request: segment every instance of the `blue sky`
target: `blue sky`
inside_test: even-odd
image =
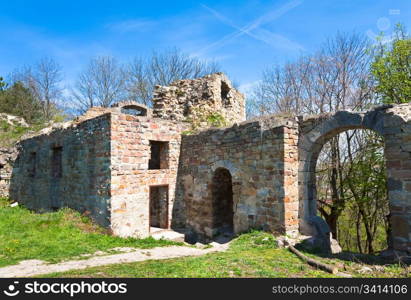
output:
[[[88,1],[0,0],[0,26],[1,30],[0,51],[0,76],[5,76],[17,67],[34,62],[44,56],[51,56],[62,65],[68,86],[92,56],[109,55],[117,57],[121,62],[126,62],[135,56],[148,55],[153,49],[160,50],[176,46],[188,54],[205,59],[216,60],[229,75],[234,80],[245,90],[260,79],[262,70],[270,66],[294,59],[301,54],[314,52],[327,37],[334,35],[337,31],[348,32],[353,30],[371,37],[384,30],[388,35],[398,21],[404,23],[409,30],[411,26],[411,0],[356,0],[286,0],[264,1],[204,1],[200,2],[182,1],[140,1],[124,0],[110,1],[106,0]]]

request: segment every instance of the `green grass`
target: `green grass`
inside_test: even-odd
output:
[[[30,132],[37,132],[44,128],[46,124],[34,124],[29,127],[25,127],[20,125],[16,123],[13,125],[4,120],[0,120],[0,146],[4,147],[8,147],[11,146],[19,140],[20,140],[22,136]]]
[[[172,277],[176,278],[187,277],[217,278],[226,277],[331,277],[331,275],[321,271],[312,268],[304,263],[295,256],[286,250],[277,248],[273,236],[267,233],[259,232],[255,231],[250,233],[244,234],[235,239],[226,252],[222,252],[209,254],[199,257],[191,257],[163,260],[150,260],[142,262],[95,267],[83,270],[79,270],[62,273],[49,274],[43,277],[163,277]]]
[[[13,126],[9,124],[5,120],[1,120],[0,123],[0,145],[4,146],[8,146],[10,145],[19,139],[26,133],[30,131],[31,130],[27,127],[19,126],[20,125]]]
[[[82,254],[93,253],[97,251],[106,251],[116,247],[154,248],[159,246],[178,245],[182,244],[164,240],[156,240],[152,238],[141,239],[127,238],[126,239],[108,235],[104,229],[92,223],[89,218],[81,216],[79,213],[69,209],[64,209],[54,212],[38,214],[21,207],[10,207],[6,199],[0,199],[0,267],[17,263],[20,261],[30,259],[38,259],[50,262],[56,262],[78,256]]]
[[[97,251],[108,251],[116,247],[152,248],[157,246],[182,245],[178,243],[150,238],[144,239],[124,239],[106,234],[106,230],[92,223],[89,219],[70,209],[65,209],[55,212],[38,214],[21,207],[10,207],[6,199],[0,199],[0,267],[17,263],[22,260],[33,259],[38,259],[53,263],[74,258],[78,259],[80,254],[91,254]],[[208,254],[200,257],[191,257],[163,260],[149,260],[141,262],[103,266],[47,275],[43,277],[203,277],[211,278],[226,277],[335,277],[335,276],[309,266],[288,250],[277,247],[274,237],[268,233],[255,231],[238,236],[231,244],[228,251]],[[338,254],[332,257],[322,257],[314,253],[305,252],[306,255],[328,264],[336,265],[341,272],[348,273],[355,277],[411,277],[411,268],[397,264],[385,265],[374,256],[367,255],[359,256],[353,256],[347,253]],[[370,273],[361,274],[360,270],[365,266],[374,270]]]
[[[69,272],[48,274],[42,277],[94,277],[98,278],[111,277],[166,278],[210,278],[233,277],[266,277],[271,278],[286,277],[290,278],[301,277],[339,277],[314,268],[308,265],[286,249],[276,247],[273,236],[267,233],[255,231],[240,236],[234,240],[226,252],[213,253],[198,257],[191,257],[163,260],[149,260],[141,262],[94,267],[82,270],[74,270]],[[311,254],[306,254],[329,264],[335,264],[340,267],[340,271],[351,274],[355,277],[404,277],[411,276],[403,266],[393,265],[384,266],[384,272],[374,272],[370,274],[361,274],[357,272],[359,268],[365,266],[357,263],[350,263],[344,260],[334,259],[327,259]],[[347,271],[340,266],[347,263]]]

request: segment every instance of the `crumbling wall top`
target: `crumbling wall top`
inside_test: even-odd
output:
[[[207,126],[206,119],[211,116],[221,116],[228,125],[235,123],[245,121],[245,102],[243,94],[234,88],[227,76],[222,73],[215,73],[196,79],[188,79],[175,81],[169,86],[156,86],[153,97],[153,116],[161,118],[181,121],[204,122],[203,127]]]

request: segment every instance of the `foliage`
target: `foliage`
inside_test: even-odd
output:
[[[23,117],[27,122],[32,124],[38,122],[43,119],[43,115],[44,116],[41,104],[29,88],[25,87],[22,82],[16,82],[0,94],[0,112],[2,112],[17,116]]]
[[[338,137],[338,145],[333,145],[334,139],[325,145],[320,160],[317,165],[317,195],[320,213],[326,220],[328,224],[335,220],[336,229],[333,233],[340,243],[343,249],[363,253],[371,253],[385,249],[387,245],[387,234],[389,230],[389,226],[387,217],[388,213],[387,181],[382,137],[368,130],[347,131]],[[338,158],[328,155],[330,147],[337,148]],[[331,209],[337,210],[338,220],[331,219]],[[326,179],[331,178],[334,184]],[[329,165],[333,166],[330,170]]]
[[[41,107],[42,111],[42,118],[46,121],[51,121],[55,114],[62,113],[58,107],[63,97],[61,84],[63,79],[61,66],[51,57],[43,57],[32,65],[26,65],[20,68],[16,68],[10,75],[10,80],[11,84],[19,82],[26,88],[29,89],[31,94]]]
[[[212,113],[208,115],[205,118],[207,122],[211,127],[223,127],[227,125],[227,121],[225,120],[224,116],[218,113]]]
[[[83,254],[89,253],[93,253],[97,251],[107,251],[115,247],[153,248],[159,246],[178,245],[178,243],[162,240],[156,240],[152,238],[141,239],[129,238],[124,239],[106,234],[106,230],[92,223],[90,219],[82,216],[77,212],[67,208],[54,212],[50,212],[39,214],[20,206],[16,207],[10,207],[8,200],[4,198],[0,200],[0,266],[15,264],[22,260],[33,259],[39,259],[51,262],[56,262]]]
[[[7,121],[3,120],[0,120],[0,146],[5,147],[9,146],[13,143],[20,139],[24,134],[30,131],[30,128],[17,125],[17,126],[10,125]]]
[[[253,93],[252,101],[248,101],[247,116],[253,116],[282,112],[294,114],[318,114],[337,111],[342,109],[363,110],[380,103],[378,96],[386,103],[400,103],[409,101],[411,94],[411,70],[410,65],[411,57],[410,38],[404,34],[405,30],[398,26],[394,40],[388,44],[383,44],[382,39],[379,47],[372,47],[366,37],[354,33],[350,34],[339,33],[326,41],[316,53],[300,57],[294,61],[265,70]],[[383,158],[383,143],[380,138],[372,134],[364,134],[357,131],[349,131],[334,136],[325,143],[317,162],[317,197],[318,209],[330,227],[333,235],[346,249],[369,253],[381,250],[387,245],[387,236],[389,232],[385,166]]]
[[[184,120],[185,122],[190,123],[191,127],[190,129],[183,132],[182,135],[189,135],[197,133],[201,128],[208,127],[214,127],[219,128],[227,126],[227,121],[223,115],[219,113],[214,112],[210,112],[202,107],[196,108],[191,108],[191,117]]]
[[[7,85],[4,81],[3,77],[0,76],[0,94],[7,86]]]
[[[376,80],[376,90],[384,103],[403,103],[411,101],[411,38],[404,33],[404,29],[401,25],[397,25],[396,33],[393,42],[389,44],[380,43],[376,56],[372,65],[372,73]]]
[[[384,250],[387,246],[387,234],[389,230],[388,217],[389,212],[387,190],[387,182],[385,162],[383,147],[384,143],[382,138],[378,134],[371,132],[367,132],[370,134],[366,138],[367,143],[364,143],[362,149],[358,149],[357,155],[353,157],[343,184],[347,185],[347,189],[351,198],[350,204],[351,212],[356,216],[355,220],[357,221],[356,228],[361,221],[361,227],[356,230],[358,252],[374,253],[376,249],[377,251]]]
[[[264,71],[262,79],[254,91],[253,100],[247,107],[248,115],[263,115],[275,113],[285,113],[294,115],[332,113],[342,109],[362,110],[368,108],[375,103],[373,78],[370,74],[370,64],[373,58],[371,52],[366,50],[370,48],[368,37],[355,33],[338,33],[333,37],[328,39],[314,54],[302,56],[296,60],[280,66],[275,66]],[[332,137],[323,145],[323,150],[317,161],[317,195],[319,206],[319,211],[329,225],[334,238],[338,239],[338,233],[339,219],[343,213],[351,196],[346,184],[343,182],[351,165],[347,154],[354,145],[347,145],[346,132]],[[367,144],[365,139],[358,141]]]
[[[17,123],[11,124],[4,120],[0,120],[0,147],[9,147],[18,141],[26,134],[33,132],[37,132],[44,128],[47,124],[43,123],[35,124],[28,127],[22,126]]]

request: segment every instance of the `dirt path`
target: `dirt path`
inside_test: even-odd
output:
[[[213,248],[201,249],[184,246],[159,247],[151,249],[139,249],[126,253],[91,257],[87,259],[67,261],[55,264],[49,264],[43,261],[37,260],[28,260],[20,262],[19,264],[0,268],[0,278],[21,277],[27,277],[47,274],[57,272],[63,272],[71,270],[75,270],[98,266],[123,263],[128,263],[149,260],[157,260],[182,257],[191,256],[200,256],[209,253],[221,251],[225,251],[228,247],[228,244],[223,244],[213,243]]]

